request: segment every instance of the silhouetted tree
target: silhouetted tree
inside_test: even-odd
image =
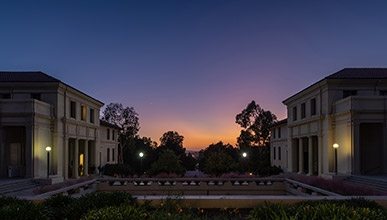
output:
[[[236,170],[237,169],[237,165],[230,155],[225,152],[226,151],[218,150],[220,151],[210,152],[209,154],[205,164],[204,165],[203,171],[208,174],[211,174],[217,177],[224,173],[228,173]]]
[[[199,151],[199,169],[205,172],[207,172],[209,169],[214,170],[211,166],[216,165],[209,161],[210,155],[215,155],[220,153],[218,152],[223,152],[219,155],[223,156],[223,153],[227,155],[229,159],[229,163],[234,164],[232,163],[237,163],[239,156],[238,149],[234,148],[232,145],[228,144],[224,144],[221,141],[217,143],[209,145],[207,148]],[[234,169],[232,170],[228,168],[225,170],[229,171],[237,171],[237,167],[233,165],[233,166],[230,167]],[[209,163],[213,164],[210,166],[206,165]],[[213,174],[215,173],[210,173]]]
[[[135,111],[133,107],[123,107],[123,105],[119,103],[111,103],[107,105],[102,114],[102,118],[101,119],[117,126],[121,129],[119,135],[118,159],[118,163],[123,163],[123,149],[129,145],[131,141],[135,138],[140,128],[139,125],[139,120],[138,115]]]
[[[266,111],[253,101],[248,104],[246,108],[242,110],[241,114],[236,115],[236,123],[240,125],[243,129],[237,139],[238,146],[241,151],[247,151],[249,155],[250,167],[251,170],[254,170],[269,166],[270,166],[270,128],[276,121],[276,116],[269,111]]]
[[[156,159],[156,154],[155,150],[157,146],[157,143],[151,140],[151,138],[144,137],[140,138],[139,136],[136,136],[133,140],[129,142],[128,147],[127,147],[123,149],[124,159],[124,163],[129,165],[135,169],[136,173],[140,173],[141,167],[141,163],[142,165],[142,171],[145,172],[150,169],[151,163],[153,163]],[[142,158],[140,158],[139,153],[141,152],[144,154]]]
[[[171,174],[173,173],[181,175],[185,172],[185,170],[181,163],[181,162],[174,152],[168,149],[167,149],[161,153],[157,161],[153,163],[149,172],[151,175],[155,175],[160,173],[164,173]]]

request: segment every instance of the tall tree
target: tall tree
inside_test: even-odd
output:
[[[248,104],[246,108],[240,113],[236,116],[236,123],[240,125],[243,129],[238,139],[238,144],[240,147],[255,146],[265,146],[269,143],[270,137],[270,128],[275,121],[277,120],[276,116],[269,111],[266,111],[253,101]]]
[[[155,175],[161,173],[173,174],[171,173],[182,175],[185,171],[185,170],[180,159],[179,159],[173,151],[166,149],[160,155],[160,156],[157,161],[153,163],[150,170],[149,171],[151,175]]]
[[[237,171],[235,166],[228,166],[231,164],[236,164],[239,159],[239,155],[238,150],[229,144],[224,144],[221,141],[217,143],[209,145],[208,147],[204,149],[199,151],[199,169],[210,174],[217,175],[222,173],[220,172],[224,172]],[[226,158],[228,161],[227,167],[223,168],[217,166],[224,166],[220,164],[222,164]],[[215,156],[219,156],[221,158],[213,160]]]
[[[121,129],[119,135],[118,159],[118,162],[122,164],[123,162],[123,149],[129,145],[131,141],[133,141],[137,134],[140,128],[139,125],[139,118],[133,107],[125,107],[120,103],[111,103],[107,105],[102,114],[102,118],[101,119],[117,126]]]
[[[183,143],[184,137],[177,132],[175,131],[167,131],[169,132],[165,132],[160,139],[160,145],[158,148],[158,150],[160,153],[167,149],[171,150],[172,151],[182,160],[185,155],[185,151],[187,150],[183,147]]]
[[[270,166],[270,128],[277,120],[276,116],[269,111],[262,109],[253,99],[242,112],[236,115],[236,123],[240,125],[242,128],[240,135],[237,139],[238,145],[241,151],[246,151],[250,153],[249,160],[251,161],[250,166],[250,170],[256,170],[254,169]]]

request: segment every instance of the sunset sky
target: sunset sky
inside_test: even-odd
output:
[[[224,0],[140,0],[136,1],[112,0],[75,0],[34,0],[22,1],[14,0],[0,2],[0,71],[42,71],[66,83],[107,104],[117,102],[135,109],[140,119],[140,136],[150,137],[159,143],[159,139],[166,131],[175,131],[184,136],[184,146],[188,149],[199,149],[221,141],[234,145],[241,129],[235,122],[235,116],[243,110],[250,101],[255,100],[261,107],[274,113],[279,120],[286,118],[286,108],[281,101],[330,74],[347,67],[387,67],[387,3],[383,1],[296,1]]]

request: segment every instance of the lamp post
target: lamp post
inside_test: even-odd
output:
[[[242,155],[245,159],[247,157],[247,153],[245,152],[243,152]]]
[[[337,150],[339,146],[339,144],[335,143],[334,142],[333,147],[335,151],[335,172],[336,176],[338,173],[338,169],[337,154]]]
[[[139,154],[140,159],[141,163],[140,161],[141,165],[141,169],[140,172],[142,175],[142,168],[143,170],[142,165],[143,167],[142,162],[144,154],[145,153],[141,152]]]
[[[47,146],[45,150],[46,150],[47,154],[47,178],[49,178],[50,164],[50,155],[51,147],[49,146]]]

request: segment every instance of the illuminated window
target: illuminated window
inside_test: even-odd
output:
[[[312,117],[314,115],[316,115],[316,99],[314,98],[312,99],[311,100],[311,113]]]
[[[306,117],[306,105],[307,104],[303,103],[301,105],[301,117],[302,119]]]
[[[94,109],[90,109],[90,123],[94,123],[94,116],[95,118],[94,113]]]
[[[76,118],[76,102],[72,101],[70,103],[70,117],[72,118]]]
[[[86,117],[87,113],[86,110],[86,106],[82,105],[81,106],[81,120],[86,121]]]

